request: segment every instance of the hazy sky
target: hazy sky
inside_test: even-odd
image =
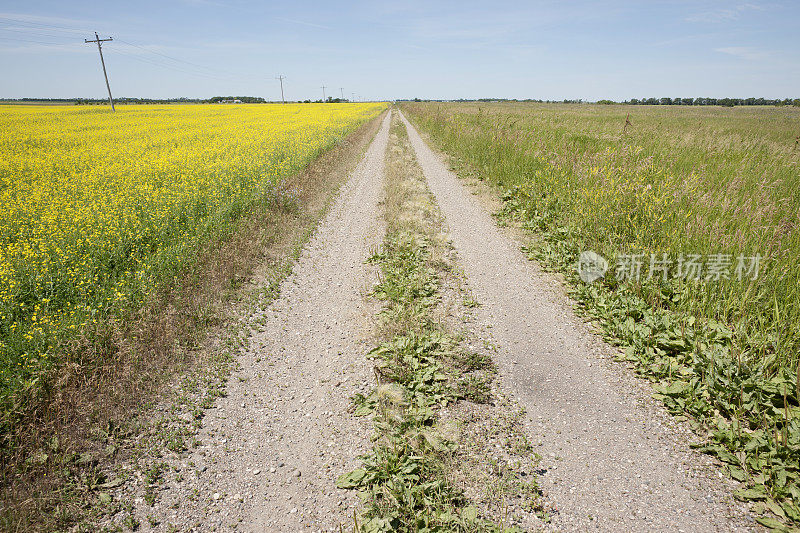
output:
[[[418,0],[353,2],[211,0],[107,1],[0,0],[0,97],[104,97],[105,91],[96,46],[82,43],[95,30],[116,40],[103,46],[114,96],[195,97],[235,94],[281,98],[276,74],[286,75],[285,87],[288,99],[320,98],[324,84],[328,95],[357,96],[364,99],[491,97],[594,100],[602,98],[727,96],[800,97],[800,1],[763,3],[708,1],[505,2],[497,0],[444,2]]]

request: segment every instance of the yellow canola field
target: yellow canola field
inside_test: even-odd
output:
[[[238,215],[275,192],[282,179],[306,166],[317,154],[386,108],[384,104],[291,104],[287,105],[189,105],[121,106],[112,114],[104,107],[0,106],[0,399],[36,375],[64,339],[109,316],[115,310],[132,306],[132,299],[140,301],[166,271],[173,269],[208,237],[236,221]]]

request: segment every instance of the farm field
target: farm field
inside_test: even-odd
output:
[[[200,1],[160,2],[136,10],[127,4],[30,0],[0,9],[0,394],[0,533],[175,532],[529,533],[652,532],[800,533],[800,73],[796,48],[800,2],[478,2],[363,5]]]
[[[121,106],[115,115],[98,108],[0,107],[3,129],[2,193],[2,425],[9,452],[3,459],[4,506],[0,530],[60,530],[68,527],[167,531],[234,524],[254,530],[409,528],[409,524],[455,531],[562,530],[750,530],[759,523],[779,529],[800,524],[800,391],[797,269],[798,159],[792,129],[800,114],[794,109],[699,109],[490,103],[405,103],[376,120],[387,104]],[[60,425],[28,416],[48,396],[77,394],[58,380],[64,368],[89,382],[119,386],[122,392],[75,403]],[[140,359],[155,368],[152,387],[123,374],[142,371]],[[150,337],[125,360],[128,338]],[[200,328],[185,338],[160,332],[167,328]],[[123,399],[131,413],[102,406]],[[41,428],[15,438],[15,428]],[[91,380],[117,370],[121,378]]]
[[[800,371],[797,364],[800,345],[800,234],[797,229],[800,215],[800,150],[796,143],[800,113],[794,108],[716,108],[488,103],[419,103],[402,105],[412,123],[430,136],[431,143],[450,156],[450,164],[463,177],[482,179],[504,199],[499,221],[517,220],[536,235],[526,252],[549,269],[563,272],[583,312],[599,322],[607,339],[624,349],[623,357],[656,384],[656,392],[672,412],[690,416],[701,433],[712,438],[704,450],[723,460],[730,475],[750,488],[739,496],[772,510],[778,520],[800,520],[798,470],[800,455]],[[606,275],[593,283],[580,281],[577,268],[581,252],[592,250],[608,261]]]
[[[49,372],[62,362],[64,354],[82,345],[88,353],[101,351],[92,345],[103,340],[109,322],[123,320],[146,301],[151,292],[163,284],[179,284],[178,277],[210,241],[234,234],[238,221],[253,209],[292,205],[299,191],[288,190],[282,182],[382,110],[383,104],[347,104],[339,105],[212,106],[192,105],[122,106],[114,115],[101,108],[18,106],[0,106],[0,392],[1,425],[6,429],[19,394],[35,394]]]

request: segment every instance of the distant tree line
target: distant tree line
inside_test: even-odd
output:
[[[192,99],[184,97],[177,98],[163,99],[137,98],[131,97],[122,97],[120,98],[114,98],[114,103],[118,105],[133,104],[158,104],[181,103],[202,103],[201,99]],[[78,98],[76,99],[67,99],[61,101],[74,101],[75,105],[87,105],[108,104],[108,99],[96,99]],[[24,99],[22,100],[43,101],[51,101],[48,99]],[[53,102],[58,99],[52,99]]]
[[[341,98],[337,98],[327,97],[327,99],[323,101],[322,99],[313,100],[309,99],[304,100],[297,103],[347,103],[351,100]]]
[[[652,98],[634,99],[618,102],[608,99],[599,100],[595,103],[608,105],[617,104],[640,105],[704,105],[729,107],[738,106],[756,106],[760,105],[783,106],[800,106],[800,99],[793,99],[787,98],[783,99],[747,98],[673,98],[665,97],[663,98]],[[516,99],[494,98],[462,99],[451,100],[445,99],[436,99],[424,100],[415,97],[413,100],[401,99],[397,101],[412,101],[419,102],[423,101],[442,102],[523,102],[577,104],[584,103],[582,99],[547,100],[537,99]]]
[[[7,102],[41,102],[64,103],[71,103],[80,100],[75,98],[0,98],[0,101]]]
[[[215,96],[207,100],[202,101],[208,103],[218,103],[223,102],[238,101],[242,103],[266,103],[266,101],[263,97],[241,96]]]
[[[636,105],[673,105],[702,106],[706,105],[730,107],[739,106],[759,106],[763,105],[780,106],[788,105],[800,106],[800,99],[793,99],[787,98],[783,99],[747,98],[711,98],[707,97],[693,98],[687,98],[679,97],[675,98],[663,97],[661,98],[653,98],[633,99],[622,102],[623,104]],[[602,100],[597,103],[611,104],[616,103],[610,100]]]

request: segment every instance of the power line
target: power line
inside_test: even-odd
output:
[[[285,78],[282,74],[275,78],[280,80],[281,93],[282,101],[285,105],[286,102],[284,96],[283,81]]]
[[[113,54],[120,54],[136,61],[162,68],[167,69],[174,72],[178,72],[189,75],[217,81],[227,81],[231,78],[216,76],[200,72],[192,71],[180,68],[172,64],[166,62],[162,62],[147,57],[143,57],[137,54],[124,51],[118,48],[113,49]]]
[[[208,71],[212,75],[203,75],[212,79],[226,80],[229,78],[223,78],[220,74],[228,76],[241,76],[238,74],[208,67],[200,64],[187,61],[141,45],[121,39],[118,36],[115,40],[128,46],[136,48],[148,53],[159,56],[172,61]],[[67,28],[67,27],[28,21],[5,17],[0,17],[0,23],[11,23],[24,25],[34,31],[44,36],[52,37],[58,39],[69,37],[66,35],[57,35],[40,33],[46,28],[62,32],[69,33],[77,32],[86,34],[86,30],[80,30],[76,28]],[[28,30],[11,28],[0,28],[3,31],[25,32]],[[181,72],[199,76],[200,74],[183,70],[174,69]],[[124,53],[117,49],[115,51],[134,58],[134,55]],[[159,63],[143,61],[158,66],[166,66]],[[260,77],[252,77],[255,79],[263,79]],[[55,43],[40,43],[43,44],[57,44]],[[210,76],[217,73],[216,77]]]
[[[0,21],[7,23],[21,24],[30,27],[35,27],[53,29],[64,32],[79,33],[84,34],[88,31],[85,29],[71,28],[30,21],[23,20],[7,17],[0,17]]]
[[[203,73],[183,69],[171,64],[134,53],[124,51],[116,47],[113,51],[114,54],[120,54],[138,62],[166,69],[172,72],[177,72],[197,77],[219,81],[223,81],[227,78],[218,77]]]
[[[33,35],[36,36],[47,37],[59,39],[66,39],[70,37],[63,35],[58,35],[47,33],[35,33],[37,30],[33,28],[29,30],[27,29],[20,29],[0,27],[0,31],[7,32],[21,33],[28,34],[34,31]]]
[[[121,47],[117,46],[105,50],[112,54],[119,54],[143,63],[198,77],[220,81],[230,81],[232,76],[257,80],[263,80],[266,76],[260,75],[234,73],[185,60],[138,44],[121,39],[117,36],[114,40],[129,47],[136,48],[154,56],[159,56],[167,60],[202,70],[198,72],[179,68],[168,62],[160,61],[156,58],[142,57],[133,53],[126,53]],[[28,20],[5,16],[0,16],[0,32],[33,34],[30,36],[56,40],[57,42],[23,38],[17,38],[10,35],[6,37],[0,33],[0,40],[12,42],[22,42],[53,46],[78,44],[77,43],[57,40],[68,39],[75,33],[87,33],[86,29]],[[278,78],[281,84],[282,100],[285,103],[285,90],[283,82],[286,78],[282,75]],[[323,101],[327,99],[327,86],[323,86]],[[97,41],[84,39],[85,43]],[[104,59],[100,59],[104,67]],[[343,93],[343,88],[339,90]]]
[[[48,42],[35,40],[25,39],[6,37],[0,37],[0,40],[3,40],[15,42],[26,42],[47,45],[55,46],[72,45],[79,44],[72,42],[71,43],[65,42],[59,42],[61,43],[53,42]]]
[[[95,40],[86,40],[85,38],[85,43],[96,43],[99,53],[102,67],[108,92],[109,100],[111,107],[112,113],[115,109],[112,95],[105,65],[102,52],[102,42],[108,42],[113,41],[113,38],[100,39],[96,31],[95,34]]]
[[[220,69],[213,68],[200,64],[178,58],[147,47],[143,46],[117,38],[118,41],[132,47],[134,47],[150,54],[156,55],[170,60],[209,72],[203,74],[192,72],[177,70],[181,72],[188,73],[199,76],[208,77],[211,79],[217,79],[221,81],[229,81],[231,76],[249,78],[255,80],[264,80],[263,76],[248,74],[244,75]],[[153,63],[161,66],[161,63]],[[167,68],[175,68],[171,66]]]
[[[217,74],[225,71],[223,71],[181,59],[119,38],[118,36],[115,40],[129,46],[139,49],[150,54],[157,55],[175,62],[181,63],[208,71],[213,74]],[[23,24],[27,26],[34,26],[30,30],[39,32],[44,31],[41,27],[55,29],[59,31],[70,33],[75,32],[85,33],[87,31],[66,27],[27,21],[4,17],[0,17],[0,22]],[[27,30],[7,28],[0,28],[0,30],[22,32]],[[68,37],[65,35],[54,35],[50,34],[49,37],[62,38]],[[237,74],[230,72],[225,72],[226,75],[239,76]],[[214,79],[224,79],[221,76]],[[186,71],[180,72],[195,74]],[[156,65],[161,65],[157,63],[150,63]]]
[[[215,69],[209,67],[177,58],[168,55],[130,42],[118,39],[118,41],[137,48],[150,53],[161,56],[170,60],[211,71],[216,73]],[[224,72],[223,70],[218,72]]]
[[[151,54],[164,57],[180,63],[184,63],[188,65],[199,67],[210,72],[200,72],[196,70],[188,70],[180,67],[170,62],[164,61],[156,57],[143,56],[136,53],[126,52],[118,47],[113,48],[113,53],[124,55],[134,60],[151,65],[194,76],[217,81],[230,81],[231,76],[239,76],[233,73],[225,73],[225,71],[216,71],[213,69],[159,53],[153,51],[145,47],[134,44],[117,38],[116,41]],[[263,79],[260,77],[253,77],[253,79]],[[223,74],[211,74],[219,72]]]

